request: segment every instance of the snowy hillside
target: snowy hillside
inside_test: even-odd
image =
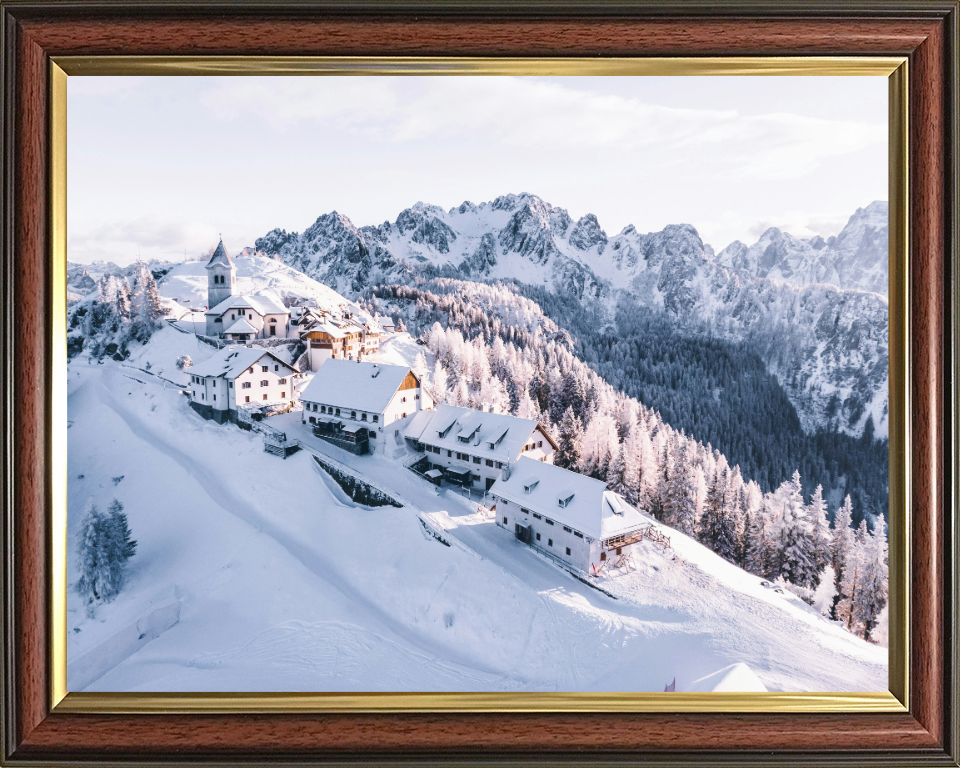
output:
[[[200,419],[173,386],[143,369],[173,371],[175,358],[187,350],[198,363],[207,353],[203,344],[184,349],[190,337],[166,327],[122,364],[108,359],[98,366],[79,356],[69,365],[69,531],[72,536],[89,498],[104,509],[115,497],[124,503],[138,548],[124,591],[89,618],[73,591],[68,606],[69,687],[92,690],[537,691],[660,691],[675,677],[677,690],[742,690],[879,691],[887,689],[886,650],[854,637],[790,594],[777,592],[681,534],[671,531],[671,550],[647,541],[639,547],[630,572],[613,571],[598,584],[617,599],[581,583],[513,538],[450,489],[439,493],[390,458],[353,457],[311,437],[294,412],[269,421],[398,493],[408,506],[371,509],[353,505],[303,450],[285,461],[263,452],[260,436]],[[407,358],[417,345],[399,335],[381,354]],[[424,532],[419,512],[458,544],[446,547]],[[71,539],[69,581],[78,578]],[[117,651],[126,636],[133,637],[126,652]],[[188,374],[164,374],[185,384]]]
[[[529,194],[510,195],[477,205],[467,202],[448,211],[421,202],[400,213],[395,222],[357,228],[346,216],[335,212],[321,216],[301,234],[276,229],[256,241],[257,248],[351,297],[376,284],[412,284],[416,276],[445,276],[484,281],[507,279],[579,297],[586,304],[596,303],[610,310],[624,299],[668,313],[692,333],[708,333],[752,347],[782,384],[808,432],[831,425],[858,436],[872,415],[877,437],[887,435],[888,309],[886,295],[888,233],[886,203],[877,202],[857,211],[837,238],[798,240],[773,228],[751,247],[735,242],[716,256],[691,224],[671,225],[660,232],[641,234],[632,226],[610,237],[591,213],[575,221],[565,211]]]

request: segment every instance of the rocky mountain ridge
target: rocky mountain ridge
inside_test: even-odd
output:
[[[408,283],[418,275],[441,275],[483,281],[505,279],[575,294],[584,302],[597,302],[612,307],[625,299],[667,312],[692,333],[708,333],[753,346],[789,394],[807,431],[829,426],[859,435],[870,416],[879,437],[887,433],[888,310],[886,296],[887,205],[879,201],[857,211],[837,237],[800,240],[773,228],[753,246],[733,243],[716,255],[690,224],[669,225],[659,232],[640,234],[632,225],[610,238],[592,213],[574,221],[567,211],[530,194],[507,195],[479,204],[467,202],[448,211],[421,202],[400,213],[395,222],[359,228],[339,212],[322,215],[302,234],[274,230],[256,241],[256,248],[349,296],[381,283]]]

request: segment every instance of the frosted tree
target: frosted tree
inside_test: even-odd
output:
[[[818,570],[822,570],[833,562],[830,547],[831,541],[831,536],[827,514],[826,503],[823,498],[823,492],[822,485],[817,485],[806,511],[806,516],[811,526],[811,541],[813,549],[812,553]]]
[[[76,545],[77,563],[80,575],[75,587],[77,593],[86,598],[86,614],[92,617],[97,604],[110,601],[118,594],[123,585],[124,568],[127,560],[135,553],[137,543],[131,539],[129,528],[122,504],[115,499],[105,514],[90,500],[76,533]]]
[[[623,485],[625,489],[624,497],[633,505],[637,505],[640,501],[639,492],[639,456],[640,452],[639,441],[640,425],[635,420],[629,428],[622,446],[623,476]]]
[[[131,317],[131,293],[129,284],[126,279],[121,279],[117,281],[115,304],[116,312],[118,317],[124,320],[129,320]]]
[[[865,544],[868,534],[865,519],[853,539],[847,554],[843,576],[841,580],[840,599],[836,608],[837,619],[843,621],[848,630],[860,633],[860,627],[859,623],[861,618],[859,607],[864,580]]]
[[[187,370],[193,366],[193,362],[191,356],[184,354],[178,357],[176,363],[176,367],[178,371],[183,371]]]
[[[864,637],[869,640],[881,612],[887,606],[889,591],[888,582],[889,578],[888,565],[888,546],[886,538],[884,517],[881,513],[873,532],[868,534],[865,541],[862,562],[863,569],[860,595],[856,605],[857,618],[864,628]]]
[[[448,395],[447,389],[448,385],[448,377],[445,369],[438,358],[435,363],[432,381],[432,393],[437,403],[446,403]]]
[[[564,413],[560,421],[558,439],[558,448],[555,454],[555,463],[559,466],[576,471],[580,463],[583,438],[583,428],[579,418],[575,414],[569,406]]]
[[[131,314],[132,320],[130,332],[131,338],[146,343],[157,328],[160,320],[164,313],[155,280],[149,270],[141,264],[137,274],[133,293]]]
[[[453,390],[452,396],[453,404],[462,407],[470,407],[471,401],[470,393],[468,387],[467,382],[465,378],[460,378]]]
[[[636,435],[637,486],[636,495],[636,503],[646,509],[650,509],[653,497],[656,495],[659,479],[655,450],[650,435],[649,427],[642,418],[635,426],[631,433]]]
[[[686,441],[677,450],[672,475],[667,484],[667,493],[664,511],[664,522],[687,535],[694,536],[696,529],[696,507],[693,457],[694,459],[694,446],[692,441]]]
[[[722,557],[730,562],[735,562],[737,555],[737,538],[732,506],[733,492],[731,486],[731,475],[724,459],[723,466],[719,467],[713,482],[708,491],[703,515],[701,519],[699,536],[702,543]]]
[[[835,575],[832,567],[827,563],[821,576],[820,582],[813,595],[813,607],[823,616],[828,618],[832,615],[837,594],[835,582]]]
[[[838,595],[836,603],[843,597],[843,582],[849,558],[854,545],[854,532],[851,527],[852,521],[852,505],[851,498],[848,494],[835,516],[831,548],[832,563],[835,575],[835,581]]]
[[[612,491],[626,498],[628,497],[630,492],[625,477],[625,451],[622,444],[617,451],[610,465],[605,478],[608,488]]]
[[[770,576],[771,546],[767,535],[766,520],[762,510],[758,510],[751,518],[748,529],[744,558],[744,569],[756,576]]]
[[[801,480],[799,472],[795,471],[791,480],[781,486],[782,512],[779,540],[779,574],[794,585],[815,589],[819,580],[819,571],[815,557],[815,549],[805,506],[803,500]]]
[[[424,352],[421,349],[418,353],[415,359],[412,371],[422,384],[427,384],[428,368]]]

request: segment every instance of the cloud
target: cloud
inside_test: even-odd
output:
[[[811,173],[826,160],[887,141],[887,125],[812,117],[782,112],[747,116],[733,110],[666,107],[623,96],[598,93],[533,78],[449,76],[415,78],[334,76],[319,78],[233,78],[220,80],[201,95],[201,103],[222,118],[262,119],[281,132],[306,124],[351,131],[373,141],[396,144],[448,140],[468,142],[472,139],[501,147],[575,152],[580,148],[601,148],[611,153],[641,152],[660,165],[701,163],[705,173],[739,179],[775,180],[797,178]]]
[[[103,223],[93,228],[68,235],[68,260],[85,264],[97,260],[106,260],[121,264],[133,262],[139,256],[146,260],[153,258],[175,260],[183,258],[185,250],[190,257],[205,252],[218,240],[219,234],[215,226],[199,222],[173,222],[160,220],[150,217],[143,217],[138,219]]]

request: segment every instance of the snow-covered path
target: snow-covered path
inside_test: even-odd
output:
[[[369,509],[343,504],[316,473],[306,451],[283,460],[262,452],[260,436],[201,420],[175,391],[124,377],[125,370],[110,362],[102,366],[71,365],[69,452],[71,532],[89,496],[105,507],[115,495],[125,503],[139,545],[125,592],[88,620],[75,596],[71,595],[68,648],[71,659],[93,648],[171,593],[184,602],[180,622],[96,681],[93,690],[659,690],[676,675],[678,688],[739,661],[747,664],[771,690],[882,690],[886,684],[885,654],[753,584],[686,545],[677,548],[686,565],[678,565],[650,545],[633,573],[607,579],[603,586],[619,596],[616,601],[570,577],[476,513],[476,506],[450,492],[439,494],[393,460],[352,456],[313,438],[293,413],[274,422],[397,492],[425,512],[448,514],[455,535],[483,559],[426,538],[412,509]]]

